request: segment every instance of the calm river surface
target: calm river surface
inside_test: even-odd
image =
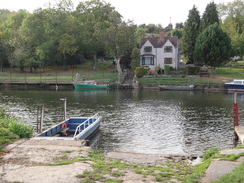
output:
[[[208,148],[213,147],[229,148],[234,146],[233,135],[233,118],[232,114],[233,94],[225,93],[192,92],[154,91],[139,91],[135,90],[127,91],[68,91],[24,90],[1,90],[0,101],[11,115],[35,127],[36,123],[37,106],[40,104],[45,104],[44,128],[50,127],[61,120],[61,109],[62,105],[60,98],[67,98],[67,116],[89,116],[99,112],[103,117],[99,132],[96,137],[96,148],[103,152],[117,151],[128,152],[158,154],[172,154],[176,155],[193,154],[200,154]],[[244,95],[238,95],[237,100],[240,106],[240,119],[243,119],[244,109]]]

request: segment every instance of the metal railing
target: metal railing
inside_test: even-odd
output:
[[[99,114],[97,112],[96,114],[88,118],[84,122],[77,126],[74,134],[73,138],[75,138],[77,134],[78,134],[84,130],[88,127],[91,125],[89,124],[91,124],[99,118]]]

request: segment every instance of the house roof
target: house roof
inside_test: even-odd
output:
[[[163,47],[163,46],[168,40],[175,46],[173,47],[177,47],[178,43],[178,38],[176,37],[164,37],[163,41],[162,39],[161,41],[159,37],[154,37],[152,38],[143,38],[141,39],[140,48],[148,41],[152,44],[154,48],[159,48]]]

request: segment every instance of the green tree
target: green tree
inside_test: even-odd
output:
[[[210,66],[214,69],[224,63],[229,59],[231,51],[231,42],[229,36],[224,32],[223,31],[217,23],[211,25],[202,32],[199,36],[196,43],[196,47],[194,53],[194,59],[198,65],[206,65]]]
[[[231,39],[233,50],[234,52],[232,56],[236,55],[243,56],[244,54],[244,12],[244,2],[241,0],[235,0],[232,2],[230,2],[225,5],[226,4],[219,4],[218,8],[220,16],[222,22],[221,26],[224,31],[228,34]]]
[[[5,63],[6,63],[8,59],[7,54],[7,47],[6,43],[2,40],[0,40],[0,70],[3,71],[4,62]]]
[[[200,17],[199,12],[195,6],[195,4],[192,9],[189,12],[188,18],[186,22],[185,21],[185,25],[183,33],[182,43],[183,47],[182,47],[184,55],[188,58],[189,62],[193,63],[194,61],[193,55],[195,48],[196,40],[199,34],[200,24]]]
[[[140,66],[140,50],[139,49],[135,47],[132,52],[131,57],[132,58],[131,65],[132,69],[134,70],[138,67]]]
[[[180,23],[176,23],[175,28],[176,29],[180,29],[184,28],[184,24],[182,22]]]
[[[121,57],[125,55],[126,51],[133,48],[135,44],[135,35],[136,27],[135,25],[130,23],[122,22],[122,23],[115,25],[117,24],[111,24],[108,28],[104,29],[101,29],[102,24],[98,24],[97,27],[96,31],[96,35],[100,40],[106,44],[108,49],[109,49],[111,55],[114,59],[115,60],[118,73],[121,74],[122,72],[120,64],[121,58]]]
[[[89,0],[91,1],[80,2],[76,9],[75,13],[82,26],[84,37],[85,54],[90,55],[92,55],[93,59],[93,69],[95,69],[96,65],[97,56],[98,52],[102,52],[106,49],[104,49],[105,45],[100,41],[94,33],[95,33],[95,28],[98,23],[106,26],[106,24],[110,24],[110,21],[114,21],[111,19],[113,15],[117,13],[114,8],[110,4],[100,0]],[[117,14],[119,19],[120,19],[121,15]]]
[[[183,29],[174,29],[173,31],[172,29],[171,35],[179,38],[180,40],[182,38],[183,34]]]
[[[217,8],[215,3],[213,2],[212,2],[208,4],[203,14],[201,21],[201,25],[200,27],[201,31],[202,31],[209,26],[216,23],[219,24],[219,20]]]

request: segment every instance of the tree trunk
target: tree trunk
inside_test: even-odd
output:
[[[96,68],[97,57],[96,52],[93,56],[93,70],[97,69]]]
[[[117,71],[120,75],[122,72],[122,70],[120,66],[120,58],[116,58],[118,59],[115,58],[115,59]]]

